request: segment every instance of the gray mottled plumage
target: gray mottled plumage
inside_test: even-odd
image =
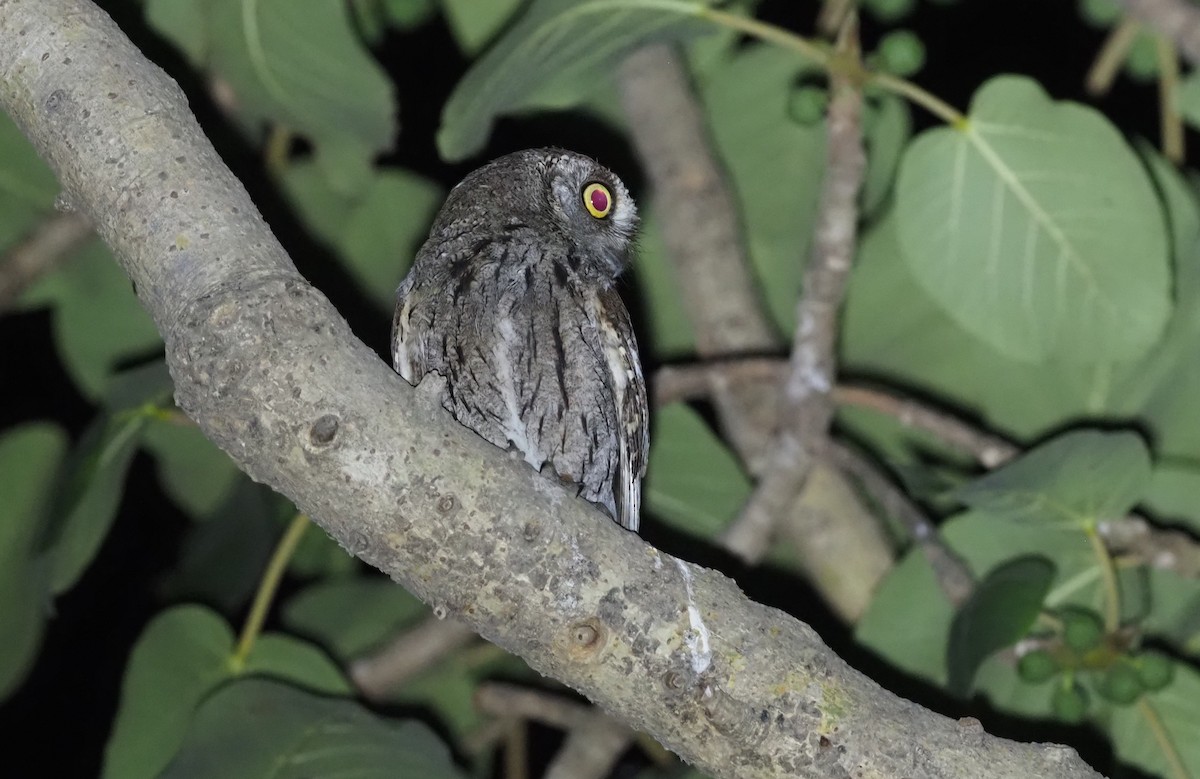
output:
[[[506,155],[471,173],[451,191],[399,292],[392,334],[394,368],[413,385],[432,370],[446,379],[442,404],[463,424],[497,446],[517,449],[534,468],[550,467],[561,479],[578,484],[582,497],[601,506],[624,527],[637,531],[648,444],[647,405],[644,382],[627,311],[612,285],[627,264],[637,223],[636,208],[619,178],[587,157],[560,150],[538,149]],[[584,191],[592,183],[604,184],[610,196],[610,213],[598,218],[586,208]]]

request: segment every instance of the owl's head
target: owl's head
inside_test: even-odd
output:
[[[627,266],[638,223],[636,207],[625,186],[615,174],[587,156],[560,149],[544,148],[517,152],[498,158],[469,176],[455,188],[450,198],[465,197],[472,199],[476,208],[483,206],[500,229],[509,233],[529,231],[538,234],[549,249],[558,244],[564,246],[571,269],[583,278],[605,283],[615,278]]]

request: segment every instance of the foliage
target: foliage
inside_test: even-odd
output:
[[[1100,736],[1119,762],[1158,776],[1200,775],[1200,580],[1105,547],[1104,526],[1136,510],[1152,524],[1200,537],[1200,180],[1094,107],[1050,93],[1037,77],[998,75],[979,83],[963,115],[921,89],[897,90],[895,76],[937,84],[937,48],[907,26],[918,0],[863,0],[877,36],[867,42],[865,79],[864,139],[870,160],[863,189],[860,247],[843,313],[841,369],[1010,438],[1023,454],[988,474],[966,467],[945,445],[876,412],[842,409],[839,427],[915,488],[912,495],[938,519],[940,536],[977,577],[972,597],[955,609],[921,552],[903,547],[853,638],[884,661],[912,695],[937,708],[948,691],[984,721],[1088,723],[1075,745]],[[308,532],[288,560],[288,584],[270,634],[236,628],[295,509],[239,472],[173,405],[158,336],[106,248],[92,240],[23,292],[16,314],[44,312],[62,374],[95,414],[90,424],[30,419],[0,432],[0,636],[0,700],[15,695],[36,665],[56,599],[80,586],[111,533],[148,489],[166,496],[188,523],[156,589],[160,609],[128,651],[119,703],[103,759],[105,777],[285,775],[271,765],[316,765],[299,773],[422,776],[489,775],[492,750],[473,748],[493,722],[473,706],[473,691],[486,678],[533,679],[523,662],[477,642],[455,650],[369,711],[355,702],[350,667],[430,616],[418,600],[366,570],[320,533]],[[569,117],[623,138],[612,78],[624,54],[647,41],[676,41],[685,51],[714,149],[730,183],[766,313],[779,334],[791,334],[815,220],[826,148],[824,65],[789,46],[735,33],[729,20],[753,19],[757,4],[677,0],[369,0],[305,4],[274,0],[144,0],[125,16],[182,82],[209,86],[209,130],[253,155],[238,173],[265,187],[294,257],[383,343],[394,290],[464,159],[482,160],[498,123],[519,135],[547,118]],[[649,527],[690,551],[713,545],[751,492],[751,480],[702,405],[674,404],[655,409],[645,505]],[[643,194],[641,254],[622,292],[641,314],[648,376],[659,361],[691,359],[694,339],[663,244],[654,198]],[[53,214],[57,183],[13,125],[0,114],[0,254]],[[399,125],[407,99],[389,65],[392,51],[417,46],[433,71],[462,74],[444,99],[439,127]],[[1135,77],[1158,78],[1153,39],[1143,30],[1120,58]],[[1200,128],[1200,73],[1191,73],[1174,96],[1184,120]],[[1112,0],[1080,2],[1080,25],[1110,28],[1121,21]],[[645,779],[700,775],[632,756]],[[795,556],[775,549],[777,590],[793,586]],[[409,151],[437,147],[441,161]],[[450,35],[453,48],[424,43]]]

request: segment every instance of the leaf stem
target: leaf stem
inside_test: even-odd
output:
[[[1100,568],[1105,593],[1104,604],[1104,616],[1106,633],[1113,634],[1120,626],[1120,596],[1115,569],[1112,558],[1098,532],[1095,523],[1091,523],[1084,529]]]
[[[1163,152],[1167,159],[1176,164],[1181,164],[1184,160],[1185,154],[1184,131],[1182,118],[1177,108],[1176,100],[1179,83],[1179,69],[1178,56],[1173,44],[1163,36],[1156,36],[1155,41],[1159,72],[1160,134]]]
[[[839,57],[827,45],[811,41],[774,25],[711,8],[703,7],[696,10],[698,16],[725,27],[737,30],[759,39],[797,52],[826,71],[842,70],[862,85],[873,85],[902,96],[919,105],[958,130],[967,124],[966,116],[945,101],[910,82],[890,74],[867,70],[856,59]]]
[[[1168,732],[1159,714],[1147,698],[1143,695],[1138,701],[1137,706],[1152,733],[1168,764],[1173,779],[1192,779],[1192,775],[1185,765]]]
[[[237,672],[244,668],[246,661],[261,630],[267,613],[276,593],[284,572],[305,530],[311,524],[305,514],[297,514],[291,521],[278,543],[266,568],[240,636],[237,647],[231,659],[231,665]]]
[[[1136,37],[1140,30],[1140,24],[1131,17],[1126,16],[1113,28],[1103,44],[1087,74],[1085,81],[1085,87],[1089,94],[1100,96],[1107,94],[1111,87],[1121,63],[1125,60]]]

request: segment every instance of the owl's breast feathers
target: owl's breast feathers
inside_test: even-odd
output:
[[[510,255],[504,261],[472,266],[470,281],[464,282],[461,274],[422,275],[416,267],[400,288],[393,328],[393,357],[397,371],[414,385],[429,371],[436,371],[447,380],[442,403],[460,422],[497,446],[517,449],[535,469],[549,463],[560,479],[578,484],[583,498],[602,506],[623,526],[636,531],[639,525],[641,480],[645,473],[648,447],[648,408],[637,348],[625,307],[614,290],[581,288],[562,260]]]

